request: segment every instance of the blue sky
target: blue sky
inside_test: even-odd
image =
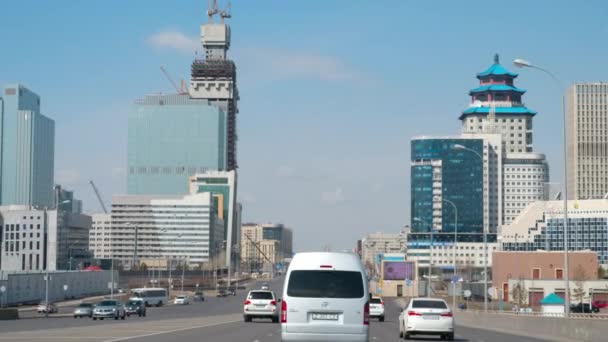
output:
[[[294,227],[296,250],[313,250],[328,245],[334,249],[349,248],[365,233],[375,231],[396,231],[409,221],[409,139],[416,135],[443,135],[459,133],[458,115],[469,103],[468,90],[478,85],[474,75],[491,65],[494,53],[500,53],[502,63],[511,68],[512,59],[522,57],[553,71],[567,84],[576,81],[608,81],[608,21],[608,3],[604,1],[366,1],[278,0],[256,1],[233,0],[231,57],[237,62],[241,99],[238,120],[239,139],[240,189],[245,221],[278,221]],[[189,78],[189,69],[198,41],[199,24],[206,22],[206,0],[88,1],[67,0],[45,1],[22,0],[3,4],[1,21],[0,84],[21,82],[42,96],[42,112],[56,120],[56,181],[77,191],[89,211],[100,210],[86,181],[93,177],[108,204],[112,195],[125,192],[126,136],[126,115],[132,102],[144,94],[173,91],[158,67],[163,64],[176,80]],[[535,151],[547,153],[553,181],[561,182],[561,141],[560,92],[545,75],[529,70],[515,70],[521,74],[516,85],[528,91],[524,99],[527,105],[539,112],[535,119]]]

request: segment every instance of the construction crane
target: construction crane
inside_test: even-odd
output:
[[[217,0],[209,0],[208,3],[208,8],[207,12],[208,16],[208,22],[211,23],[214,21],[212,19],[215,14],[218,14],[219,10],[218,7]]]
[[[105,206],[97,188],[94,183],[93,180],[88,181],[91,185],[98,200],[105,214],[108,214],[108,212]]]
[[[223,25],[225,17],[226,18],[231,18],[232,16],[230,11],[231,9],[231,2],[229,1],[226,7],[220,13],[221,22]]]
[[[184,84],[182,82],[182,89],[179,88],[176,83],[172,78],[165,68],[161,64],[160,68],[163,73],[172,85],[178,94],[184,94],[185,92],[183,88],[184,88]]]

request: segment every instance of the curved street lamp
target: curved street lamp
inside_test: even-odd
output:
[[[548,70],[533,64],[530,62],[520,58],[513,60],[514,66],[522,68],[530,68],[539,70],[550,76],[562,92],[562,105],[563,127],[563,156],[564,188],[563,205],[564,217],[563,221],[564,231],[564,272],[565,290],[564,294],[565,306],[565,317],[567,318],[570,310],[569,303],[569,293],[570,289],[569,278],[569,267],[568,244],[569,235],[568,216],[568,187],[567,183],[568,177],[567,127],[567,117],[565,107],[565,90],[563,84],[553,73]]]

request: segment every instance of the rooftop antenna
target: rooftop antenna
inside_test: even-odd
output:
[[[211,23],[213,22],[213,16],[217,14],[218,14],[219,10],[218,7],[217,0],[209,0],[208,3],[208,8],[207,12],[208,16],[208,22]]]
[[[231,12],[231,2],[229,1],[227,5],[220,13],[221,22],[223,25],[225,18],[230,18],[232,17]]]

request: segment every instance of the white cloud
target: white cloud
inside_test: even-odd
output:
[[[239,62],[245,62],[244,70],[248,64],[251,70],[265,74],[266,76],[270,75],[280,79],[316,79],[324,81],[344,81],[360,79],[362,74],[352,69],[341,59],[337,57],[310,53],[306,52],[291,51],[269,48],[246,48],[241,50]],[[251,65],[246,62],[251,60]]]
[[[197,38],[187,36],[183,33],[176,30],[171,29],[167,29],[154,34],[147,39],[148,43],[157,48],[162,49],[171,49],[176,50],[182,53],[186,53],[191,54],[201,46]]]
[[[82,175],[79,170],[73,169],[59,169],[55,177],[56,183],[65,186],[77,184],[82,183],[83,181]]]
[[[285,178],[293,176],[295,173],[295,172],[294,168],[285,165],[281,165],[278,169],[277,172],[277,176]]]
[[[321,192],[321,198],[322,202],[329,204],[335,204],[343,202],[345,200],[342,188],[339,187],[332,191]]]

